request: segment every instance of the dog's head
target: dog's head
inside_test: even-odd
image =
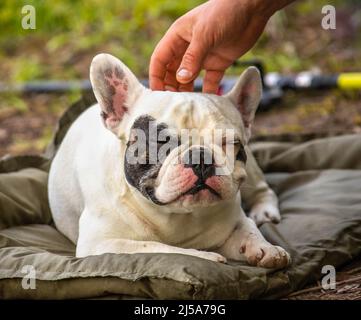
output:
[[[250,67],[242,75],[231,91],[223,96],[208,94],[152,91],[143,87],[130,70],[116,58],[107,54],[99,54],[92,60],[90,76],[94,92],[101,109],[101,117],[106,128],[112,131],[121,141],[124,146],[122,158],[126,180],[131,187],[139,191],[146,201],[152,201],[155,205],[189,209],[214,205],[234,198],[246,176],[245,167],[247,156],[244,148],[250,136],[250,130],[261,95],[262,88],[259,73],[256,68]]]

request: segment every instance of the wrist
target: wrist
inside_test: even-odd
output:
[[[237,1],[239,4],[241,6],[249,12],[260,17],[262,17],[268,20],[273,14],[279,10],[280,10],[295,0],[228,0],[231,1]]]

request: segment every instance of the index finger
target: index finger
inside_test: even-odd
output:
[[[160,41],[156,47],[152,55],[150,60],[149,75],[149,85],[152,90],[164,90],[164,81],[166,74],[167,70],[167,66],[178,56],[185,52],[186,46],[184,40],[177,36],[177,34],[170,29]]]
[[[221,81],[224,74],[224,71],[218,70],[206,70],[206,73],[203,82],[203,87],[202,89],[203,93],[209,93],[216,94],[219,88],[219,85]]]

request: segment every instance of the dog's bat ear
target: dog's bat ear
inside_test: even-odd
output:
[[[256,67],[248,67],[242,74],[239,79],[230,92],[228,92],[225,96],[229,98],[235,105],[241,114],[245,131],[246,139],[248,141],[251,135],[251,128],[255,115],[258,106],[262,95],[262,83],[259,71]]]
[[[119,60],[113,56],[108,54],[99,54],[93,58],[90,68],[90,79],[95,96],[100,106],[102,111],[101,115],[103,119],[105,126],[116,134],[118,133],[119,125],[124,116],[132,106],[145,88],[141,84],[130,70]]]

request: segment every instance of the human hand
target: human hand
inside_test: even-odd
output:
[[[289,2],[284,0],[210,0],[188,12],[173,23],[156,47],[151,58],[149,74],[150,86],[151,90],[193,91],[193,82],[203,68],[206,72],[203,83],[203,93],[216,93],[220,82],[226,69],[237,59],[249,50],[255,43],[261,34],[270,16]]]

